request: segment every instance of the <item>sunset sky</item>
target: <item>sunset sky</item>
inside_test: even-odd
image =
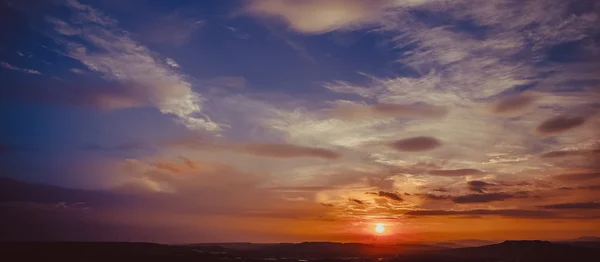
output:
[[[0,6],[0,203],[2,232],[5,239],[30,240],[55,240],[152,241],[170,243],[209,242],[299,242],[304,241],[393,242],[443,241],[454,239],[563,239],[600,234],[600,1],[588,0],[225,0],[218,1],[70,0],[5,0]]]

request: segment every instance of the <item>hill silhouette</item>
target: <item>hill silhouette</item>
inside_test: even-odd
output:
[[[354,243],[308,242],[294,244],[290,243],[270,244],[234,243],[182,245],[166,245],[150,243],[92,242],[38,242],[0,243],[0,257],[9,257],[17,261],[38,261],[47,260],[68,262],[73,261],[176,261],[236,262],[247,261],[318,261],[322,262],[333,261],[365,261],[440,262],[511,261],[529,262],[548,261],[554,262],[563,261],[597,261],[600,256],[600,249],[582,247],[544,241],[506,241],[502,243],[478,247],[447,249],[424,245],[378,245]]]

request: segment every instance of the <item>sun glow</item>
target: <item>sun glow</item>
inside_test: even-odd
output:
[[[377,223],[374,228],[375,232],[380,234],[385,232],[385,225],[382,223]]]

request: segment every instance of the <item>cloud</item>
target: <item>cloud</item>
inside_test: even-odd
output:
[[[440,141],[433,137],[419,136],[420,137],[415,137],[398,140],[390,144],[392,148],[393,148],[399,151],[414,152],[428,151],[439,147],[443,144]]]
[[[363,203],[364,205],[364,202],[360,200],[352,198],[347,199],[351,202],[362,205]]]
[[[265,189],[269,190],[287,192],[314,192],[332,189],[332,187],[324,186],[281,186],[277,187],[270,187]]]
[[[174,68],[180,68],[179,64],[172,59],[167,57],[165,60],[166,64]]]
[[[240,152],[261,156],[279,158],[313,157],[328,159],[336,159],[342,156],[338,153],[331,150],[321,148],[309,147],[285,144],[253,142],[249,142],[234,147],[239,149]]]
[[[337,118],[351,120],[374,117],[388,118],[401,117],[432,118],[442,117],[447,113],[445,108],[421,104],[402,104],[380,103],[369,105],[350,102],[341,100],[336,102],[336,107],[327,111],[328,115]]]
[[[484,190],[487,190],[489,186],[493,186],[494,184],[489,183],[482,181],[473,180],[468,182],[468,187],[470,191],[472,191],[480,193],[484,193]]]
[[[81,69],[77,68],[70,68],[69,71],[70,71],[77,74],[83,74],[85,71]]]
[[[588,180],[599,179],[600,177],[600,172],[590,172],[588,173],[570,173],[557,175],[553,177],[554,179],[562,181],[584,181]]]
[[[505,217],[528,218],[552,218],[557,217],[555,213],[549,211],[537,210],[506,209],[493,210],[483,209],[477,209],[475,210],[463,210],[459,211],[451,210],[421,210],[409,211],[405,213],[405,215],[420,216],[463,216],[467,215],[488,216],[501,216]]]
[[[246,7],[247,11],[252,15],[276,18],[283,20],[292,29],[302,33],[316,34],[339,29],[361,26],[372,22],[379,19],[387,1],[383,0],[373,0],[369,1],[361,0],[330,0],[326,1],[314,0],[299,1],[289,0],[252,0]]]
[[[457,196],[452,198],[452,201],[456,203],[485,203],[497,201],[502,201],[508,199],[515,198],[515,196],[510,194],[502,193],[484,193],[482,194],[469,194],[461,196]]]
[[[10,64],[6,62],[2,61],[0,63],[0,67],[2,67],[10,70],[22,72],[30,74],[42,75],[41,74],[39,71],[30,69],[22,68],[17,67]]]
[[[582,117],[572,117],[560,116],[556,116],[546,120],[537,126],[536,130],[538,134],[545,135],[551,135],[564,132],[568,130],[573,129],[582,125],[585,123],[586,119]]]
[[[600,209],[600,202],[579,202],[577,203],[565,203],[559,204],[547,205],[541,206],[541,208],[550,209]]]
[[[451,196],[445,195],[440,195],[432,194],[426,193],[428,194],[418,194],[419,197],[430,200],[444,200],[451,199]]]
[[[311,147],[289,144],[269,142],[224,142],[220,143],[213,140],[197,136],[189,136],[175,139],[167,142],[167,146],[182,148],[199,149],[221,150],[252,155],[257,156],[273,158],[293,158],[308,157],[328,159],[336,159],[342,156],[340,153],[329,149],[315,147]]]
[[[428,172],[428,174],[436,176],[456,177],[463,176],[473,176],[480,175],[484,174],[484,172],[480,170],[476,169],[452,169],[450,170],[432,170]]]
[[[493,113],[508,115],[515,115],[522,112],[523,110],[527,108],[531,105],[536,101],[537,97],[530,94],[518,94],[520,95],[509,96],[502,99],[495,103],[492,109]]]
[[[392,200],[397,201],[403,201],[403,200],[400,195],[396,193],[383,191],[378,191],[380,192],[367,192],[367,194],[375,195]]]
[[[133,93],[148,101],[159,109],[162,113],[176,116],[179,122],[191,129],[198,130],[218,131],[222,128],[202,113],[204,97],[193,91],[190,83],[186,81],[186,77],[172,70],[170,66],[161,62],[148,48],[135,41],[129,33],[117,27],[115,20],[104,15],[99,11],[91,7],[73,0],[66,3],[77,19],[70,23],[54,18],[46,19],[51,23],[58,34],[55,39],[64,45],[68,56],[81,62],[90,70],[102,73],[106,79],[124,83],[132,89]],[[83,42],[79,42],[68,40],[76,37]]]
[[[600,156],[600,149],[596,149],[592,150],[565,150],[553,151],[545,153],[540,156],[543,158],[558,158],[574,156],[593,156],[597,155]]]

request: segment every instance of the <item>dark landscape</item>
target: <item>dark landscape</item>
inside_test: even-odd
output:
[[[176,245],[167,245],[151,243],[119,242],[34,242],[4,243],[0,244],[0,256],[13,259],[12,261],[98,261],[259,261],[323,261],[403,261],[410,262],[481,261],[514,262],[541,261],[597,261],[600,256],[600,242],[597,237],[587,240],[575,240],[555,242],[541,241],[506,241],[496,244],[475,247],[457,248],[449,248],[431,245],[409,244],[399,244],[393,245],[349,243],[316,242],[267,244],[237,243],[223,243]]]

